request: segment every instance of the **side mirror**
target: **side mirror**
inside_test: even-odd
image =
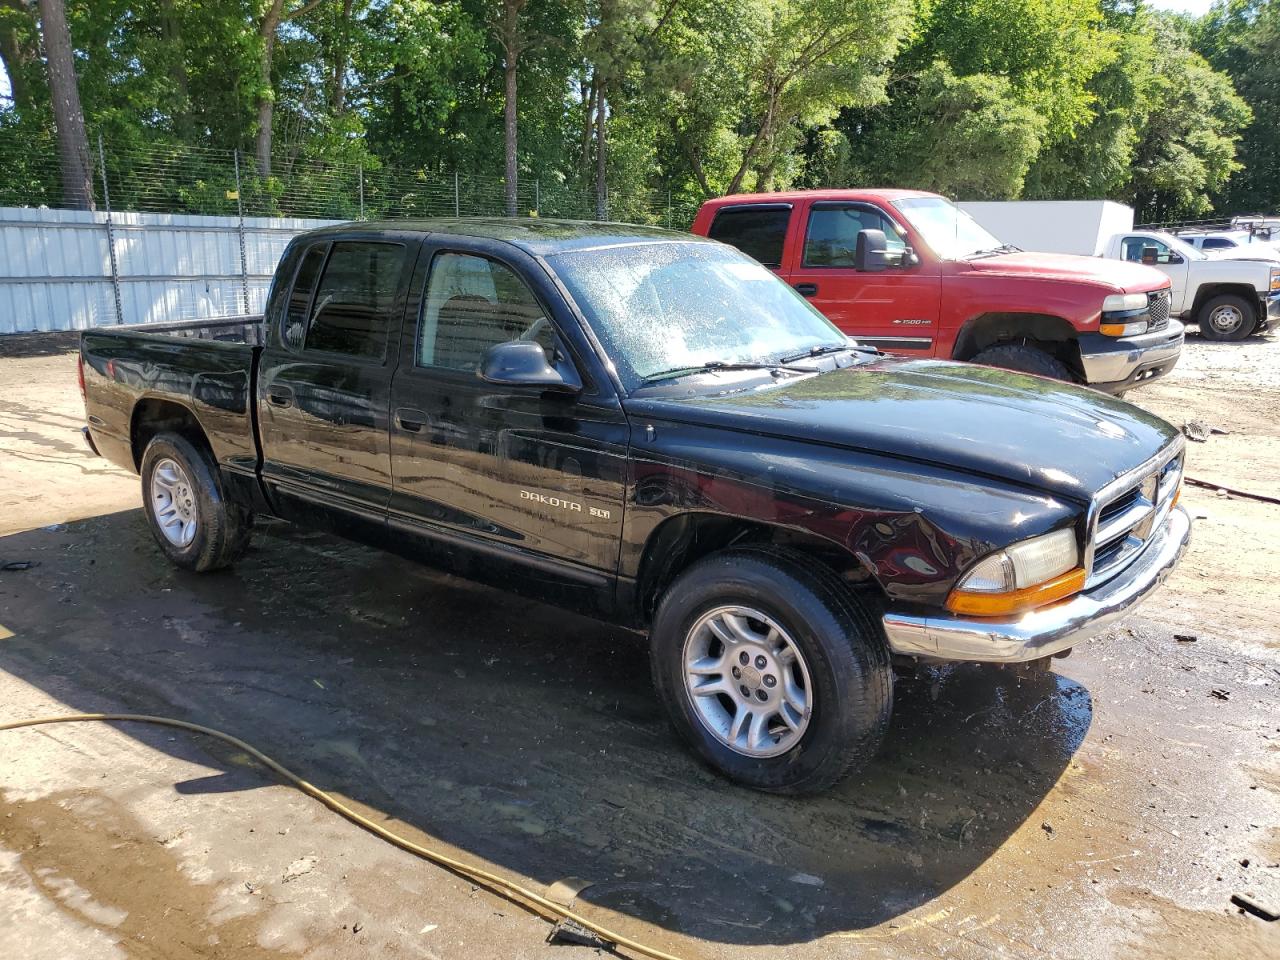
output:
[[[486,382],[497,385],[533,387],[549,391],[576,393],[582,391],[582,384],[576,373],[568,366],[563,371],[551,365],[541,345],[535,342],[517,340],[497,344],[487,350],[483,356],[478,371],[479,377]]]
[[[1143,246],[1141,254],[1141,263],[1148,265],[1155,265],[1158,261],[1158,251],[1156,247],[1152,246]]]
[[[854,263],[855,269],[860,272],[880,272],[888,268],[887,255],[887,240],[883,231],[874,229],[863,229],[857,234]]]

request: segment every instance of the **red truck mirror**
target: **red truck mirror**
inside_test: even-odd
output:
[[[855,253],[855,269],[861,272],[877,272],[884,271],[888,266],[888,246],[886,237],[883,231],[876,229],[863,229],[857,235]]]

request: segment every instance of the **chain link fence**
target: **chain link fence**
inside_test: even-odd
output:
[[[260,312],[276,263],[292,235],[334,221],[453,217],[502,217],[506,212],[504,179],[452,172],[307,161],[286,155],[274,157],[270,176],[260,176],[253,159],[237,151],[167,146],[116,148],[100,140],[93,145],[93,211],[73,210],[64,200],[56,148],[52,139],[21,141],[11,136],[0,141],[0,333],[59,331],[128,323],[158,323]],[[527,176],[518,183],[517,210],[521,216],[596,220],[595,190]],[[698,204],[672,202],[666,191],[635,189],[610,192],[606,219],[689,229]]]
[[[448,171],[309,161],[291,156],[287,149],[273,159],[270,176],[259,176],[254,158],[237,151],[185,146],[116,147],[101,140],[92,145],[94,206],[99,210],[195,215],[356,220],[446,217],[492,217],[505,215],[505,179]],[[0,142],[0,207],[64,207],[55,142],[53,140]],[[524,175],[517,184],[517,215],[584,220],[597,220],[595,189],[563,183],[560,179]],[[615,187],[609,190],[606,219],[688,229],[696,213],[697,203],[672,201],[669,191]]]

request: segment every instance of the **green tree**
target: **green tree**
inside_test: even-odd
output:
[[[1230,76],[1237,91],[1251,109],[1253,116],[1240,141],[1237,158],[1241,167],[1216,197],[1219,210],[1228,213],[1271,212],[1280,206],[1280,5],[1270,0],[1228,0],[1216,4],[1196,27],[1196,47],[1214,67]]]
[[[1141,220],[1152,222],[1202,215],[1212,210],[1211,195],[1221,190],[1241,165],[1236,158],[1236,143],[1252,115],[1247,104],[1235,91],[1228,76],[1212,68],[1206,60],[1190,48],[1191,38],[1188,22],[1177,17],[1153,16],[1149,22],[1154,51],[1150,66],[1149,107],[1140,137],[1134,149],[1132,178],[1119,197],[1135,207]]]

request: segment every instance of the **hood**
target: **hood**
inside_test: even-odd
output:
[[[1103,258],[1047,253],[1019,252],[964,261],[972,271],[983,274],[1038,278],[1077,282],[1091,282],[1118,292],[1148,292],[1168,285],[1168,278],[1157,269],[1141,264]]]
[[[884,358],[870,364],[851,367],[760,390],[728,395],[629,399],[629,414],[764,434],[926,462],[960,471],[987,476],[1086,502],[1113,478],[1147,461],[1178,434],[1168,422],[1123,401],[1082,387],[994,368],[943,361]]]
[[[1213,260],[1236,260],[1267,261],[1274,265],[1280,265],[1280,249],[1267,245],[1257,244],[1229,249],[1210,251],[1204,251],[1206,258]]]

